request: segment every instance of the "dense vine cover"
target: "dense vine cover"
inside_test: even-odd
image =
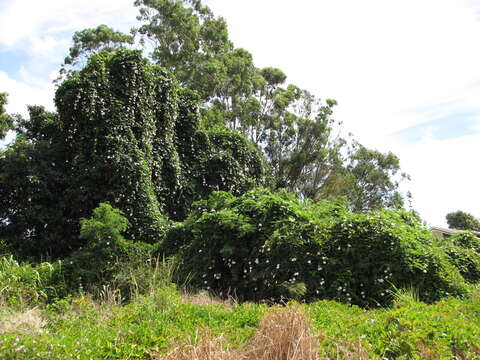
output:
[[[211,290],[222,296],[233,295],[246,300],[266,300],[275,301],[294,298],[306,300],[333,299],[364,306],[388,305],[392,300],[393,290],[411,286],[418,289],[421,300],[434,301],[447,295],[460,295],[466,293],[466,284],[458,269],[432,235],[409,212],[389,210],[360,214],[350,213],[345,203],[326,201],[315,203],[303,202],[286,192],[272,193],[268,190],[256,189],[239,197],[223,192],[215,192],[207,200],[196,203],[196,208],[184,222],[173,227],[157,251],[162,254],[179,254],[179,277],[195,288]]]
[[[200,199],[213,190],[224,190],[239,193],[262,183],[264,174],[263,160],[258,150],[239,135],[226,130],[199,131],[199,118],[196,95],[191,91],[181,88],[171,74],[158,66],[149,64],[138,51],[119,50],[115,54],[99,53],[92,56],[86,67],[61,84],[55,98],[58,114],[47,113],[41,108],[30,108],[31,119],[20,124],[19,129],[22,133],[0,161],[0,172],[13,181],[2,181],[0,187],[2,206],[0,231],[3,238],[10,238],[13,247],[24,255],[38,256],[42,254],[61,256],[82,245],[83,241],[78,236],[80,219],[90,216],[93,209],[101,202],[108,202],[124,212],[132,226],[127,233],[127,238],[152,243],[158,241],[163,234],[166,218],[179,219],[184,217],[193,201]],[[47,155],[45,163],[37,161]],[[25,192],[17,192],[20,186]]]

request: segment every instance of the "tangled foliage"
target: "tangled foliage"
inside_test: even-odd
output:
[[[106,203],[102,203],[94,210],[91,218],[87,219],[81,219],[81,224],[80,237],[86,241],[85,246],[75,251],[63,261],[62,268],[58,269],[57,276],[62,277],[70,291],[80,288],[90,289],[93,286],[108,282],[115,273],[118,272],[118,264],[129,260],[133,257],[148,253],[149,248],[147,244],[140,242],[133,243],[125,239],[122,234],[127,230],[130,225],[123,213],[119,210]]]
[[[325,267],[325,282],[330,285],[326,291],[327,297],[355,303],[361,305],[388,304],[391,300],[392,292],[396,289],[412,287],[418,289],[420,300],[431,302],[448,295],[463,295],[466,290],[464,281],[456,268],[449,263],[447,257],[440,247],[436,247],[434,237],[420,223],[417,218],[404,211],[385,210],[364,214],[349,214],[329,229],[330,234],[323,249],[323,255],[327,260]]]
[[[476,283],[480,282],[480,238],[479,238],[470,232],[466,231],[457,233],[443,240],[441,244],[451,263],[458,268],[463,277],[469,282]]]
[[[465,292],[465,282],[455,267],[451,265],[440,247],[435,246],[435,238],[408,212],[390,210],[365,214],[351,214],[342,201],[304,202],[286,192],[273,193],[258,188],[239,197],[223,192],[215,192],[207,200],[196,203],[196,208],[188,218],[171,229],[158,252],[169,255],[178,253],[180,263],[179,278],[185,281],[187,276],[194,288],[210,289],[222,296],[233,295],[246,300],[269,300],[276,301],[288,298],[311,300],[322,298],[336,299],[364,306],[388,305],[392,299],[391,294],[394,289],[410,286],[418,288],[422,300],[433,301],[448,294],[459,295]]]
[[[93,55],[84,69],[74,74],[60,85],[55,98],[58,114],[48,113],[38,107],[30,108],[31,120],[20,122],[17,129],[21,134],[0,159],[0,234],[23,256],[39,256],[46,253],[54,257],[63,256],[84,245],[86,241],[79,237],[79,219],[89,217],[92,211],[100,202],[108,202],[123,212],[131,225],[125,236],[130,239],[152,243],[163,237],[166,218],[183,219],[194,201],[204,198],[213,190],[224,190],[239,194],[262,183],[264,175],[263,159],[258,149],[237,134],[224,130],[199,131],[198,96],[194,93],[179,86],[171,74],[158,66],[149,64],[138,51],[120,50],[112,54],[105,52]]]

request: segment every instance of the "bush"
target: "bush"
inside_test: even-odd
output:
[[[435,239],[419,222],[417,218],[404,211],[385,210],[364,214],[350,214],[329,229],[330,233],[323,249],[323,255],[326,260],[324,272],[326,298],[346,301],[365,306],[384,305],[391,303],[393,289],[413,287],[418,289],[420,300],[432,302],[449,295],[461,295],[466,293],[466,285],[456,268],[451,265],[440,247],[435,246]]]
[[[74,252],[64,260],[62,269],[57,275],[64,276],[72,292],[81,289],[93,291],[101,284],[105,285],[111,282],[118,273],[125,272],[129,267],[133,271],[139,264],[149,260],[152,246],[142,242],[135,242],[127,241],[122,235],[128,228],[130,224],[121,211],[106,203],[101,203],[93,212],[92,219],[81,219],[81,228],[80,237],[86,240],[86,246]],[[124,285],[125,293],[129,293]],[[124,273],[121,277],[125,277]]]
[[[480,239],[471,233],[469,232],[461,232],[442,240],[441,245],[449,260],[459,271],[466,281],[473,283],[480,282]]]
[[[345,203],[341,201],[304,202],[286,192],[271,193],[263,189],[257,189],[238,197],[222,192],[215,192],[207,200],[196,203],[196,209],[185,221],[174,226],[157,251],[161,254],[178,254],[179,266],[177,281],[188,281],[193,288],[211,290],[222,296],[234,295],[243,300],[262,300],[279,301],[292,298],[310,301],[321,298],[335,299],[364,306],[388,305],[392,299],[390,292],[395,288],[413,286],[419,289],[420,299],[432,302],[446,295],[460,295],[466,293],[464,280],[439,247],[435,246],[435,241],[431,234],[409,213],[401,211],[385,211],[366,214],[353,214],[349,212]]]
[[[24,263],[20,263],[16,260],[11,255],[7,256],[0,256],[0,304],[5,304],[10,307],[18,308],[22,309],[31,306],[35,306],[50,300],[57,298],[57,292],[62,288],[61,284],[55,282],[55,273],[58,263],[53,264],[45,262],[35,265]]]

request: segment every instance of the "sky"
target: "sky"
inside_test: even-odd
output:
[[[480,218],[480,207],[477,195],[478,180],[480,173],[477,157],[480,140],[480,16],[480,3],[473,0],[296,0],[205,0],[215,14],[225,17],[234,44],[251,52],[258,67],[271,66],[281,68],[288,76],[288,81],[308,90],[323,99],[332,98],[339,102],[333,117],[342,123],[343,133],[350,133],[365,146],[385,152],[392,151],[400,158],[402,170],[410,174],[412,180],[402,185],[402,190],[413,192],[413,206],[430,226],[445,226],[445,214],[461,209]],[[39,104],[53,110],[54,87],[52,83],[71,43],[71,37],[75,31],[104,24],[123,31],[138,25],[133,0],[74,1],[70,0],[0,0],[0,90],[10,93],[7,111],[26,115],[26,105]]]

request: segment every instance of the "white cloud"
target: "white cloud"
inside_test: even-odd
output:
[[[44,2],[33,0],[9,0],[0,14],[0,44],[7,48],[12,48],[29,46],[29,51],[42,55],[46,55],[59,47],[65,49],[65,41],[58,41],[61,32],[68,32],[67,40],[69,40],[73,32],[89,27],[93,27],[103,23],[127,31],[135,21],[136,10],[131,0],[76,1],[72,0],[51,0]]]
[[[9,93],[8,104],[6,108],[8,113],[18,113],[24,116],[28,116],[27,105],[41,105],[45,106],[47,110],[54,110],[53,97],[54,87],[51,81],[37,81],[32,84],[28,84],[11,78],[5,73],[0,71],[0,83],[2,87],[1,91]]]

